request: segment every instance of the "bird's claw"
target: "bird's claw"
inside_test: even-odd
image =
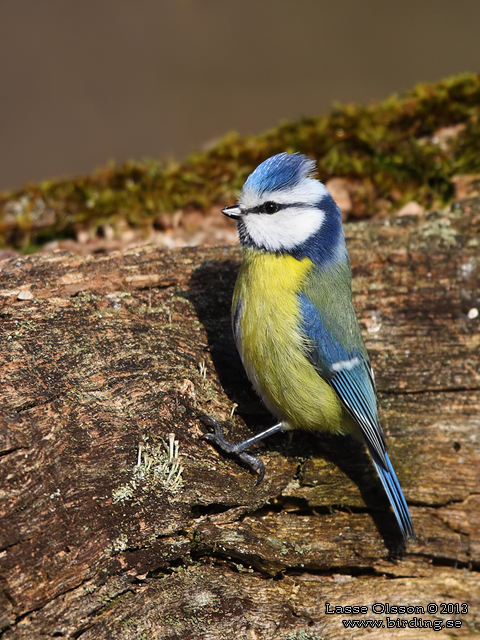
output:
[[[245,452],[239,454],[240,459],[242,459],[256,474],[258,471],[258,476],[254,486],[258,486],[262,481],[264,477],[265,473],[265,467],[260,459]]]
[[[214,433],[207,433],[202,435],[201,439],[207,440],[215,444],[226,453],[233,453],[239,455],[240,453],[235,443],[231,443],[223,437],[219,423],[211,417],[207,416],[204,419],[204,423],[208,424],[214,428]]]
[[[221,431],[219,423],[214,419],[209,416],[203,416],[202,419],[205,424],[213,427],[215,433],[207,433],[202,435],[201,439],[214,443],[217,447],[226,453],[236,455],[256,473],[259,473],[254,486],[258,486],[263,480],[265,473],[265,467],[260,459],[246,452],[243,447],[243,442],[233,443],[225,439]]]

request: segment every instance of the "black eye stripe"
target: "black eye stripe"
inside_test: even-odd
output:
[[[284,209],[290,205],[276,203],[273,201],[268,201],[248,210],[249,213],[268,214],[272,214]]]
[[[292,208],[314,208],[317,206],[309,203],[296,202],[292,203],[277,203],[273,201],[269,201],[257,206],[247,209],[245,213],[264,214],[272,214],[285,209]],[[276,211],[266,211],[265,206],[272,204],[276,206]]]

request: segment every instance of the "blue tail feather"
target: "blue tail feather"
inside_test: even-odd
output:
[[[409,538],[415,541],[415,535],[411,518],[405,499],[396,475],[387,453],[385,451],[385,460],[388,468],[384,468],[381,462],[376,461],[376,456],[373,456],[375,466],[385,491],[388,497],[401,530],[406,542]]]

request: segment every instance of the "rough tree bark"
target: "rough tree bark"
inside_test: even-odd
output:
[[[200,418],[204,412],[223,421],[226,435],[238,439],[271,422],[247,382],[230,336],[229,305],[240,257],[239,249],[224,248],[166,251],[150,248],[85,258],[61,253],[15,258],[0,264],[1,308],[0,554],[1,570],[0,619],[3,639],[96,638],[308,639],[357,637],[367,631],[345,629],[342,620],[421,620],[460,621],[462,626],[436,631],[435,638],[468,637],[480,631],[480,393],[480,317],[480,202],[473,199],[446,212],[347,226],[354,277],[354,299],[378,382],[381,414],[392,459],[411,510],[418,541],[405,549],[368,456],[350,440],[299,433],[274,437],[258,449],[266,467],[266,480],[257,488],[249,471],[199,439],[206,429]],[[433,631],[399,627],[370,629],[370,638],[428,638]],[[370,606],[375,603],[424,607],[425,614],[373,613]],[[365,605],[369,613],[362,615],[325,614],[326,602],[335,605]],[[166,453],[170,433],[174,433],[180,450]],[[441,603],[460,604],[459,614],[451,607],[442,612]],[[439,605],[436,615],[427,612],[429,602]]]

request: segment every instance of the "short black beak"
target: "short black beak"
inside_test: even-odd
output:
[[[238,205],[234,205],[225,208],[221,210],[222,213],[228,217],[235,219],[239,219],[243,213]]]

